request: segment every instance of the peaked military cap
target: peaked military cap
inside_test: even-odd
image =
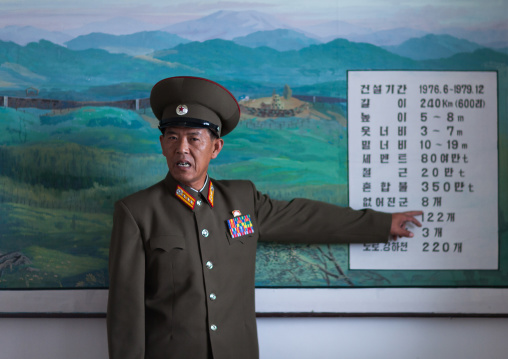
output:
[[[196,77],[182,76],[163,79],[152,88],[150,98],[150,103],[153,112],[159,121],[159,128],[162,132],[167,127],[177,126],[203,128],[208,128],[220,137],[225,135],[232,131],[239,122],[240,114],[240,108],[234,96],[224,87],[210,80]]]

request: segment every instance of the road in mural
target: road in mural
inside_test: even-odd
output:
[[[348,270],[349,252],[348,245],[282,245],[275,243],[259,243],[257,259],[256,286],[266,287],[504,286],[508,277],[508,126],[506,101],[508,97],[508,28],[506,24],[507,5],[492,1],[479,3],[421,0],[407,5],[388,1],[324,1],[311,7],[304,1],[248,2],[229,2],[206,1],[193,4],[175,1],[170,7],[163,2],[74,2],[32,1],[0,3],[0,32],[0,289],[101,288],[108,287],[108,251],[114,201],[157,182],[165,176],[167,169],[161,154],[156,121],[147,102],[152,85],[164,77],[183,75],[206,77],[225,85],[241,103],[242,115],[239,127],[225,138],[225,148],[209,169],[211,177],[222,179],[242,178],[252,180],[260,190],[279,200],[303,197],[348,206],[348,139],[347,70],[371,70],[494,71],[498,74],[499,114],[499,270],[486,271]]]

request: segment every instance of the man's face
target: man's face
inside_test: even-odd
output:
[[[183,184],[198,190],[201,189],[204,184],[210,160],[216,158],[221,150],[223,145],[223,140],[219,138],[212,138],[210,132],[206,129],[182,127],[170,127],[165,129],[165,133],[160,138],[162,153],[166,158],[169,170],[174,179]]]

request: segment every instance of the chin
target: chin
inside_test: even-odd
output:
[[[179,174],[171,173],[172,177],[178,182],[184,185],[189,186],[190,186],[190,183],[193,183],[193,179],[192,177]]]

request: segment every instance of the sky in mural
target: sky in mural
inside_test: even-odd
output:
[[[164,0],[90,0],[86,1],[76,0],[0,0],[0,28],[11,25],[24,26],[32,26],[51,31],[62,31],[78,28],[87,24],[106,21],[117,17],[129,18],[136,21],[125,24],[125,31],[154,30],[161,27],[206,16],[219,9],[237,11],[253,10],[269,14],[289,25],[310,26],[333,20],[340,20],[377,31],[397,27],[408,27],[426,31],[459,27],[471,29],[500,28],[507,29],[508,0],[420,0],[416,1],[404,0],[339,0],[317,1],[296,0],[226,1],[209,0],[201,1],[175,0],[170,1]]]

